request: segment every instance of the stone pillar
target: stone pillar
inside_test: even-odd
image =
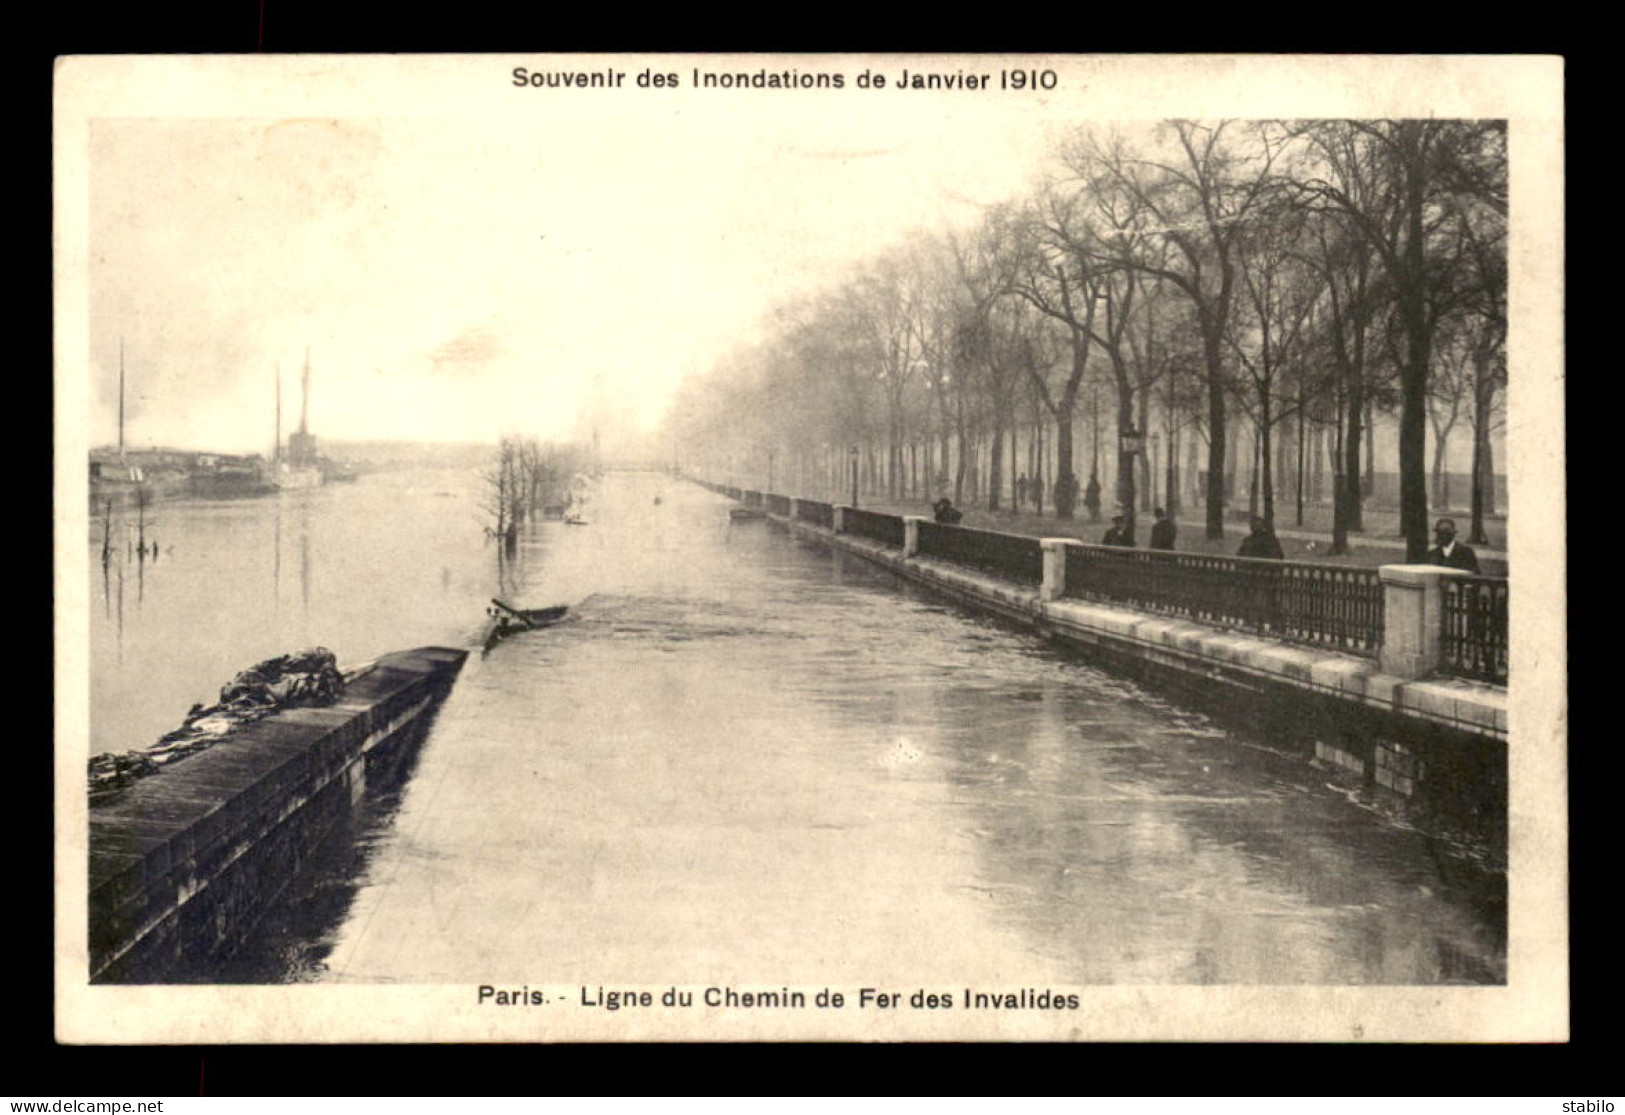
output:
[[[1061,598],[1064,593],[1066,578],[1066,562],[1067,546],[1077,543],[1075,539],[1063,538],[1045,538],[1040,540],[1043,556],[1043,578],[1039,593],[1040,600],[1053,601]]]
[[[845,518],[844,514],[847,509],[844,505],[835,505],[832,509],[832,527],[835,534],[844,533],[845,529]]]
[[[903,558],[911,558],[917,555],[919,547],[919,525],[922,520],[921,516],[902,516],[904,531]]]
[[[1425,677],[1438,668],[1441,630],[1441,579],[1458,571],[1446,567],[1427,565],[1386,565],[1379,568],[1379,579],[1384,589],[1384,629],[1379,664],[1384,673],[1407,680]]]

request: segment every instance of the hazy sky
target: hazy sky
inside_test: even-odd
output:
[[[569,104],[526,89],[513,95],[538,98],[523,127],[470,115],[424,118],[94,120],[90,133],[90,442],[115,441],[120,338],[126,351],[128,443],[265,451],[273,438],[276,367],[283,376],[284,434],[297,423],[300,366],[311,351],[311,431],[326,438],[492,439],[501,431],[567,435],[594,397],[652,423],[676,382],[744,338],[774,300],[836,277],[843,266],[921,226],[971,219],[977,205],[1015,195],[1035,172],[1045,143],[1042,115],[972,98],[921,97],[918,110],[860,114],[817,94],[575,98]]]

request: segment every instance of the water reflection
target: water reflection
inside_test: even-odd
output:
[[[423,469],[366,476],[356,483],[242,500],[162,502],[149,508],[143,521],[134,508],[102,508],[86,539],[92,554],[104,557],[98,591],[105,605],[91,612],[91,753],[144,747],[175,726],[193,702],[212,702],[220,686],[251,663],[316,644],[330,647],[344,664],[360,664],[382,653],[418,645],[462,645],[479,623],[486,600],[500,589],[495,548],[483,537],[477,476],[473,471]]]
[[[298,530],[300,560],[299,567],[301,611],[300,615],[302,631],[308,631],[309,626],[311,562],[310,557],[310,506],[308,500],[300,499]]]

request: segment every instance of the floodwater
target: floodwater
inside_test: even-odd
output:
[[[1437,841],[1373,812],[1327,785],[1321,772],[1259,739],[938,601],[871,565],[763,522],[730,523],[726,499],[656,474],[608,474],[592,496],[586,527],[544,523],[525,541],[511,593],[524,605],[571,604],[571,620],[471,658],[400,789],[376,799],[246,946],[230,979],[269,982],[665,985],[749,980],[808,986],[885,980],[892,985],[1240,984],[1495,983],[1505,980],[1504,931],[1492,892],[1443,858]],[[361,523],[328,538],[316,504],[308,534],[320,556],[308,610],[277,635],[324,638],[313,617],[339,609],[363,656],[384,650],[364,614],[378,594],[425,595],[425,614],[387,633],[397,647],[442,639],[484,601],[492,554],[406,512],[415,545],[389,548]]]
[[[144,747],[180,724],[192,703],[212,704],[234,674],[263,659],[319,645],[334,651],[342,667],[359,665],[381,654],[420,645],[462,645],[477,626],[490,597],[511,591],[515,568],[499,566],[496,547],[484,539],[481,481],[476,470],[391,471],[363,476],[357,482],[241,500],[157,502],[145,511],[144,541],[159,552],[143,558],[135,553],[142,527],[133,508],[115,512],[109,532],[100,517],[90,523],[90,754]],[[111,561],[101,561],[104,536],[111,534]]]

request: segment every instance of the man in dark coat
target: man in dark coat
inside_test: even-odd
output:
[[[951,525],[959,523],[962,518],[962,513],[952,505],[951,501],[946,497],[942,497],[933,505],[934,518],[937,523]]]
[[[1285,557],[1279,542],[1264,519],[1255,515],[1250,520],[1251,532],[1243,541],[1238,551],[1238,556],[1251,558],[1274,559],[1279,560]]]
[[[1175,550],[1176,529],[1175,525],[1168,517],[1164,508],[1156,508],[1154,512],[1156,520],[1151,529],[1149,547],[1155,550]]]
[[[1469,547],[1456,541],[1456,526],[1452,519],[1445,518],[1438,520],[1435,530],[1436,544],[1427,554],[1427,563],[1461,570],[1476,574],[1480,572],[1475,552]]]
[[[1101,539],[1101,545],[1126,547],[1131,545],[1125,525],[1125,516],[1117,515],[1112,517],[1112,526]]]

